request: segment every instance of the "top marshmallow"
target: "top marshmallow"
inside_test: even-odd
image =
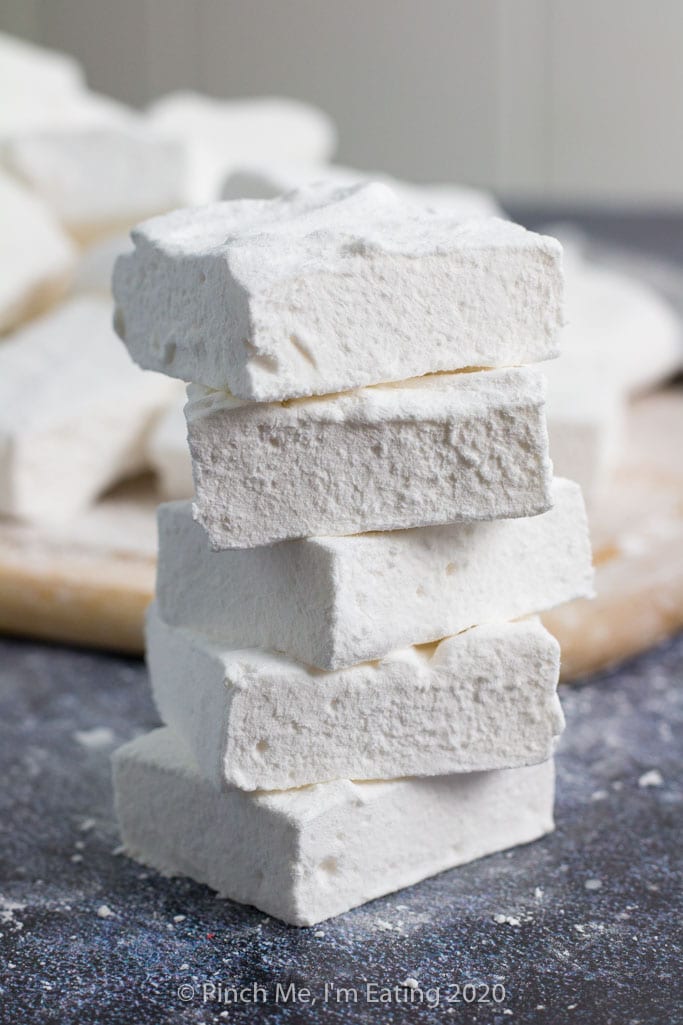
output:
[[[117,330],[139,365],[255,401],[274,401],[339,391],[467,367],[494,367],[546,360],[558,355],[557,338],[562,322],[561,246],[556,241],[499,219],[463,221],[449,212],[404,202],[386,185],[375,183],[344,188],[320,183],[274,200],[230,202],[155,217],[131,232],[136,250],[117,259],[113,278]]]

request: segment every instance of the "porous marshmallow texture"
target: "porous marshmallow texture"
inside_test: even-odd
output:
[[[248,547],[319,534],[338,535],[466,521],[536,515],[550,508],[552,469],[549,458],[542,375],[529,367],[484,372],[433,375],[396,385],[378,386],[332,397],[279,404],[246,403],[222,393],[191,386],[186,413],[196,492],[195,514],[216,549]]]
[[[187,744],[204,778],[219,786],[226,784],[245,790],[278,790],[346,778],[358,780],[437,775],[514,767],[548,760],[564,724],[556,689],[559,673],[559,645],[536,619],[477,627],[433,645],[396,650],[379,661],[323,674],[281,655],[255,650],[229,650],[185,629],[164,625],[153,608],[148,615],[147,656],[154,696],[161,717]]]
[[[144,223],[132,232],[135,251],[118,259],[114,274],[117,331],[142,366],[260,402],[333,392],[442,371],[535,362],[555,356],[562,317],[561,246],[555,241],[499,219],[461,221],[457,214],[406,202],[387,186],[375,183],[344,188],[320,183],[273,200],[248,200],[179,211]]]
[[[530,767],[427,778],[357,783],[346,780],[288,791],[250,794],[234,789],[219,790],[203,779],[181,741],[168,729],[160,729],[127,744],[114,755],[116,802],[124,847],[131,856],[169,875],[186,875],[217,890],[220,895],[251,905],[292,925],[309,926],[459,864],[539,838],[553,829],[554,770],[552,760]]]

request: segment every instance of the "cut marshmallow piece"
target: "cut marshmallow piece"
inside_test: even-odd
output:
[[[217,890],[220,895],[251,905],[292,925],[309,926],[452,867],[492,853],[537,839],[553,830],[554,771],[552,760],[532,767],[427,778],[358,783],[340,781],[289,791],[249,794],[236,790],[220,791],[204,780],[175,735],[166,728],[128,742],[114,756],[116,802],[124,848],[130,856],[169,875],[186,875]]]
[[[565,262],[568,323],[562,333],[562,352],[558,360],[543,367],[548,380],[548,423],[552,456],[556,471],[579,482],[590,506],[597,502],[617,460],[626,401],[630,395],[653,386],[677,371],[683,364],[683,337],[679,320],[670,305],[649,287],[623,274],[584,262],[578,252],[569,247],[570,259]]]
[[[340,188],[322,183],[275,200],[223,203],[153,219],[132,231],[135,253],[118,258],[114,274],[117,329],[139,365],[260,402],[333,392],[442,371],[526,363],[555,357],[562,316],[561,248],[557,242],[498,219],[461,221],[454,214],[405,203],[387,186],[376,184]]]
[[[26,94],[51,96],[56,94],[72,97],[85,89],[85,78],[81,67],[75,59],[62,53],[43,48],[8,34],[0,33],[0,93],[9,101]]]
[[[154,137],[131,117],[130,124],[55,131],[21,136],[5,144],[4,158],[11,170],[37,192],[68,230],[80,239],[87,240],[133,224],[140,219],[182,205],[188,170],[185,149],[180,142]]]
[[[610,473],[618,460],[624,410],[624,397],[617,388],[604,360],[599,360],[594,353],[588,362],[578,355],[571,357],[567,356],[543,367],[548,381],[548,426],[551,458],[556,471],[579,483],[589,509],[599,500]]]
[[[551,493],[553,508],[538,516],[472,524],[458,524],[344,537],[318,537],[255,548],[212,553],[204,530],[193,520],[189,501],[161,505],[158,511],[159,554],[157,574],[157,598],[162,618],[169,624],[191,628],[228,647],[256,647],[281,651],[306,664],[329,670],[380,657],[395,648],[432,642],[481,623],[516,619],[592,593],[591,553],[583,500],[579,486],[567,480],[554,480]]]
[[[164,412],[150,434],[147,450],[148,461],[157,478],[160,493],[165,498],[191,497],[194,492],[191,463],[187,440],[187,430],[183,407],[184,401],[176,401]],[[177,588],[177,580],[184,579],[186,571],[185,559],[174,586],[177,591],[183,592],[185,585],[181,588]],[[196,527],[204,539],[203,531]]]
[[[113,270],[116,259],[124,253],[132,251],[132,245],[128,232],[122,232],[92,241],[82,252],[73,279],[72,289],[75,293],[92,292],[111,297],[111,283]]]
[[[197,633],[162,623],[153,607],[147,621],[147,655],[153,695],[162,720],[186,743],[203,777],[220,787],[226,784],[245,790],[278,790],[348,778],[358,780],[437,775],[514,767],[542,762],[550,758],[565,723],[556,691],[559,673],[559,645],[537,620],[479,626],[433,645],[396,650],[379,661],[321,674],[284,656],[253,649],[232,650],[204,639]]]
[[[191,165],[186,202],[193,205],[212,202],[219,198],[223,180],[230,169],[243,162],[276,160],[321,163],[330,157],[336,145],[336,132],[330,119],[320,110],[302,102],[281,98],[256,98],[226,101],[191,92],[175,92],[152,103],[147,114],[148,124],[152,131],[180,141],[188,147]]]
[[[223,183],[222,196],[223,200],[258,199],[270,199],[322,181],[339,186],[347,186],[365,182],[380,182],[392,188],[399,195],[411,202],[449,211],[461,219],[504,216],[491,193],[465,186],[441,184],[419,186],[400,181],[382,173],[369,173],[337,165],[269,163],[252,163],[241,165],[230,172]]]
[[[0,218],[2,225],[0,238],[0,332],[6,332],[40,312],[58,298],[67,288],[76,259],[76,249],[46,206],[35,196],[9,176],[0,171]]]
[[[72,516],[112,483],[144,468],[144,438],[159,410],[168,400],[169,382],[161,376],[139,371],[117,343],[111,327],[111,306],[105,299],[75,298],[15,334],[0,346],[0,514],[47,524]]]
[[[223,393],[190,386],[185,409],[196,490],[195,514],[216,549],[248,547],[319,534],[350,534],[465,521],[488,520],[539,514],[550,507],[551,464],[549,458],[542,375],[529,367],[429,376],[395,385],[378,386],[336,396],[278,404],[244,403]]]

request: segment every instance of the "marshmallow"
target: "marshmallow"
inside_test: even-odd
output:
[[[113,123],[130,115],[127,108],[113,100],[87,90],[82,69],[74,59],[64,54],[38,47],[19,39],[0,33],[0,94],[4,101],[0,106],[0,143],[34,131],[53,130],[60,127],[75,127],[79,125]]]
[[[76,298],[20,331],[0,346],[0,513],[47,524],[71,516],[112,483],[144,468],[144,437],[155,415],[167,400],[169,383],[164,377],[140,372],[116,343],[110,323],[111,307],[104,299]]]
[[[85,247],[82,251],[75,272],[72,286],[74,293],[93,292],[111,297],[111,282],[114,265],[119,255],[133,250],[128,231],[95,240]]]
[[[539,516],[341,537],[317,537],[256,548],[211,552],[203,529],[193,521],[190,502],[175,502],[158,507],[159,549],[156,593],[162,618],[170,624],[191,628],[226,646],[257,647],[281,651],[309,665],[329,670],[380,657],[395,648],[431,642],[481,623],[519,618],[592,593],[591,551],[580,487],[567,480],[554,480],[551,495],[553,508]]]
[[[454,214],[404,203],[385,185],[373,184],[342,189],[322,183],[279,199],[218,204],[153,219],[132,231],[135,253],[118,258],[114,274],[117,330],[140,365],[258,402],[321,394],[447,370],[526,363],[555,357],[561,316],[561,248],[557,242],[498,219],[461,222]]]
[[[579,482],[590,505],[595,505],[618,459],[626,401],[629,395],[652,386],[673,373],[683,365],[683,341],[679,320],[667,302],[647,286],[623,274],[585,263],[570,247],[571,258],[566,262],[566,284],[568,323],[562,334],[562,352],[558,360],[543,367],[548,380],[548,423],[552,456],[556,471]]]
[[[223,200],[256,199],[269,199],[322,181],[341,186],[378,181],[393,188],[396,193],[411,202],[449,211],[462,219],[478,217],[503,217],[502,211],[491,194],[482,190],[458,185],[413,185],[380,173],[370,173],[336,165],[268,163],[245,163],[233,169],[224,180],[221,196]]]
[[[283,656],[254,649],[232,650],[209,641],[197,633],[162,623],[153,607],[147,621],[147,656],[154,698],[161,717],[187,745],[203,777],[219,787],[225,783],[243,790],[277,790],[348,778],[359,780],[434,775],[515,767],[548,760],[564,724],[556,689],[559,673],[559,645],[537,619],[513,623],[495,623],[477,627],[424,648],[410,647],[395,651],[379,660],[324,674]]]
[[[92,238],[122,226],[129,226],[141,218],[182,205],[187,174],[185,149],[180,142],[155,137],[132,120],[130,124],[48,132],[21,136],[7,143],[5,150],[5,161],[14,172],[37,192],[60,220],[73,234],[82,239]]]
[[[181,402],[175,402],[162,415],[150,434],[147,447],[147,455],[149,463],[156,475],[160,493],[165,498],[191,497],[194,492],[191,463],[187,441],[187,430]],[[182,567],[179,579],[184,579],[186,571],[186,564],[184,560]],[[177,589],[177,579],[173,588],[183,593],[185,585]],[[197,527],[203,538],[203,532]]]
[[[485,372],[427,376],[397,385],[376,386],[332,397],[307,399],[281,404],[246,403],[222,393],[191,386],[186,411],[197,498],[194,512],[216,549],[248,547],[317,534],[348,534],[465,521],[535,515],[549,509],[552,469],[549,459],[541,374],[529,367]]]
[[[10,101],[25,94],[50,96],[56,94],[71,97],[80,93],[85,87],[85,81],[82,69],[76,60],[64,54],[37,46],[28,42],[4,33],[0,33],[0,93]]]
[[[624,400],[601,361],[593,357],[590,366],[579,357],[559,360],[544,367],[548,383],[548,429],[551,455],[555,471],[568,477],[579,484],[589,507],[594,506],[599,499],[617,461],[620,447],[624,409]]]
[[[186,202],[193,205],[211,202],[219,198],[222,184],[226,174],[235,166],[245,162],[273,160],[311,162],[322,162],[328,159],[335,148],[336,134],[331,121],[323,112],[308,104],[281,98],[259,98],[225,101],[190,92],[176,92],[157,100],[149,107],[147,115],[149,127],[155,132],[183,142],[189,148],[190,174]]]
[[[114,757],[116,800],[123,844],[129,855],[167,874],[188,875],[218,891],[220,895],[254,906],[292,925],[309,926],[373,899],[460,864],[540,837],[553,830],[553,761],[530,767],[428,778],[356,783],[346,780],[289,791],[249,794],[236,790],[218,790],[202,779],[191,758],[170,730],[162,729],[138,738],[118,750]]]
[[[0,237],[0,332],[8,331],[47,306],[65,290],[74,266],[76,253],[72,243],[44,204],[16,181],[0,172],[0,218],[3,224]]]

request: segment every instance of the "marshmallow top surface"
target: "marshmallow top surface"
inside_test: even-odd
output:
[[[463,221],[454,213],[405,202],[385,185],[377,183],[341,188],[321,183],[274,200],[248,200],[177,212],[144,223],[132,232],[136,252],[118,259],[113,276],[118,330],[141,365],[261,402],[331,392],[383,381],[397,381],[431,372],[532,362],[557,355],[556,336],[561,319],[562,281],[559,244],[501,219]]]
[[[272,200],[244,200],[179,211],[149,221],[132,231],[134,243],[182,257],[223,256],[229,260],[229,271],[244,287],[259,291],[301,269],[310,272],[309,261],[320,260],[322,270],[342,270],[347,255],[393,254],[414,257],[442,254],[457,248],[489,247],[539,250],[551,257],[558,257],[562,247],[553,239],[535,234],[509,221],[492,218],[477,223],[463,222],[446,209],[436,210],[402,200],[390,186],[377,182],[342,187],[322,181]]]
[[[189,385],[187,391],[188,401],[185,407],[185,415],[188,423],[222,411],[252,411],[261,418],[282,424],[301,421],[327,423],[356,423],[375,424],[383,422],[418,421],[456,422],[459,417],[480,413],[484,416],[505,395],[506,404],[513,410],[516,404],[526,406],[544,404],[546,385],[542,373],[529,367],[513,367],[482,372],[461,372],[434,374],[403,381],[375,385],[333,395],[313,396],[266,404],[254,403],[236,398],[228,393],[210,389],[200,385]]]

